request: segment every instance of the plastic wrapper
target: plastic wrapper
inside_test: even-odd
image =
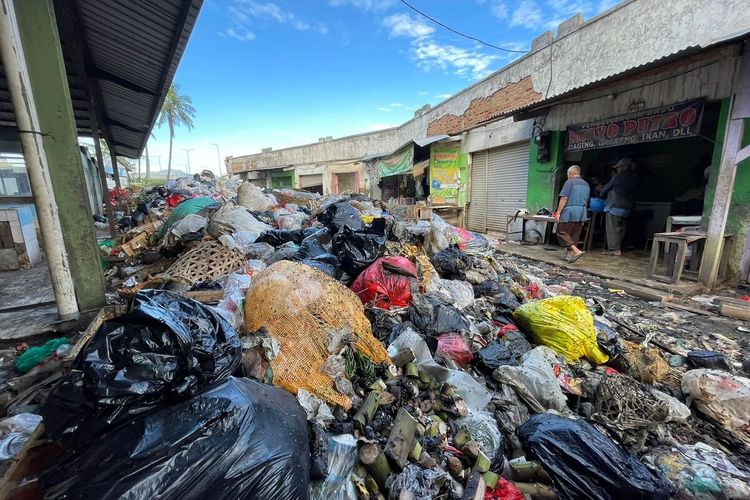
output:
[[[303,224],[308,220],[309,216],[301,211],[296,213],[287,214],[283,215],[279,215],[276,219],[279,229],[286,230],[295,230],[302,229]]]
[[[355,277],[385,252],[385,244],[386,240],[384,235],[380,228],[370,228],[359,231],[355,231],[345,224],[333,238],[333,248],[334,252],[340,260],[343,270],[350,275]]]
[[[237,248],[247,255],[253,251],[255,247],[253,246],[258,237],[259,237],[260,233],[251,231],[236,231],[231,235],[234,240],[236,244]]]
[[[551,409],[561,412],[567,411],[567,399],[561,390],[554,372],[544,352],[545,347],[540,346],[523,355],[521,366],[500,366],[493,373],[493,378],[514,387],[521,398],[525,400],[533,411],[542,412]]]
[[[672,448],[662,447],[650,451],[643,457],[643,461],[658,468],[677,489],[677,498],[695,500],[710,498],[735,499],[745,499],[750,498],[750,477],[730,462],[726,454],[701,442],[691,445],[678,445]]]
[[[473,354],[462,336],[458,334],[443,334],[438,337],[436,353],[451,359],[456,362],[457,365],[464,366],[470,363],[473,358]]]
[[[413,264],[406,257],[390,256],[379,258],[359,275],[355,280],[351,288],[365,305],[386,309],[408,307],[412,300],[411,287],[411,278],[415,278],[417,271]]]
[[[265,195],[261,189],[253,184],[249,181],[245,181],[237,188],[237,198],[240,205],[252,211],[264,211],[269,209],[276,202]]]
[[[19,453],[30,436],[42,422],[42,416],[29,413],[22,413],[17,415],[6,418],[0,421],[0,461],[9,459],[14,457]]]
[[[363,229],[364,227],[360,214],[348,201],[341,201],[328,205],[318,216],[318,221],[335,233],[342,229],[345,226],[355,231]]]
[[[442,279],[438,277],[433,277],[430,281],[427,290],[428,294],[432,296],[437,296],[443,301],[452,304],[459,309],[464,309],[471,306],[475,299],[472,286],[465,281]]]
[[[210,307],[172,292],[159,290],[146,290],[137,294],[128,313],[103,323],[79,354],[71,370],[51,392],[42,410],[47,433],[54,438],[74,442],[92,437],[100,429],[148,411],[165,402],[185,399],[205,387],[223,381],[233,373],[240,363],[241,343],[234,330],[224,317]]]
[[[624,451],[598,430],[583,420],[573,420],[553,414],[540,414],[532,417],[519,428],[519,436],[525,450],[533,459],[539,461],[552,479],[559,499],[620,499],[667,500],[673,495],[672,487],[662,474],[653,472],[635,457]]]
[[[196,214],[188,214],[171,228],[171,232],[177,236],[181,237],[182,236],[191,233],[196,233],[201,232],[208,226],[208,219]]]
[[[208,233],[216,239],[225,234],[230,235],[239,231],[243,231],[261,233],[272,228],[268,225],[258,220],[248,209],[230,202],[226,204],[214,214],[208,226]]]
[[[416,500],[430,500],[443,496],[450,498],[448,493],[456,490],[452,479],[446,471],[440,470],[424,469],[414,464],[409,463],[400,474],[392,474],[387,481],[387,488],[389,493],[388,500],[400,500],[406,498]]]
[[[465,279],[465,274],[467,270],[471,268],[472,264],[471,258],[455,246],[451,246],[434,255],[431,260],[433,265],[442,278],[446,279],[459,280]]]
[[[415,363],[440,381],[445,382],[454,387],[456,392],[464,401],[470,410],[476,412],[482,411],[493,396],[485,388],[470,375],[463,371],[449,369],[435,362],[426,343],[419,334],[407,325],[401,329],[399,334],[388,347],[388,352],[393,356],[405,349],[411,348],[415,356]]]
[[[251,498],[274,500],[307,498],[310,456],[305,413],[292,396],[280,389],[245,378],[239,379],[233,377],[188,399],[132,418],[127,425],[112,427],[89,443],[75,443],[53,462],[42,475],[46,497],[76,499],[154,498],[182,500]]]
[[[476,353],[476,358],[478,366],[487,371],[492,371],[502,365],[510,365],[515,366],[520,364],[523,356],[528,352],[532,350],[532,346],[521,332],[511,330],[500,338],[492,341]]]
[[[497,280],[486,280],[482,282],[473,286],[475,297],[492,297],[497,295],[501,292],[502,284]]]
[[[464,317],[458,309],[453,306],[432,298],[419,294],[413,294],[413,303],[409,308],[408,312],[409,318],[416,328],[425,333],[434,336],[444,333],[467,333],[471,331],[471,325],[467,318]]]
[[[243,314],[243,304],[246,292],[251,283],[251,277],[244,273],[233,273],[228,276],[224,288],[224,295],[216,307],[230,322],[237,331],[241,331],[244,327]]]
[[[481,449],[490,460],[494,460],[498,453],[502,454],[503,440],[503,436],[498,427],[497,422],[493,414],[488,412],[473,412],[466,416],[455,420],[455,424],[456,430],[464,429],[468,430],[473,440],[477,441]]]
[[[492,247],[489,240],[478,234],[464,229],[458,228],[447,223],[437,214],[433,214],[431,220],[432,232],[439,232],[443,240],[449,244],[439,249],[442,244],[441,238],[437,235],[429,237],[432,242],[432,248],[439,248],[438,251],[442,250],[451,244],[456,244],[461,250],[480,253],[488,251]]]
[[[295,244],[290,242],[278,247],[276,251],[265,261],[269,266],[277,262],[284,260],[294,260],[296,255],[298,251],[298,247]]]
[[[597,364],[604,364],[609,358],[599,347],[597,343],[597,334],[593,321],[593,316],[587,308],[583,298],[576,296],[558,296],[551,298],[533,301],[522,305],[513,313],[513,317],[521,330],[530,335],[533,343],[549,347],[565,357],[568,362],[575,362],[584,356],[590,361]]]
[[[55,354],[57,349],[63,345],[68,344],[67,337],[60,337],[48,340],[43,346],[31,347],[25,351],[16,359],[15,364],[16,370],[22,374],[26,373],[46,359]]]
[[[358,500],[356,490],[351,479],[351,475],[358,459],[357,440],[350,434],[328,435],[328,474],[325,480],[311,485],[310,500]]]
[[[683,393],[688,397],[688,404],[694,404],[698,410],[727,429],[736,431],[746,442],[750,442],[750,434],[747,430],[748,422],[750,422],[750,379],[720,370],[698,369],[686,372],[682,377],[681,385]]]

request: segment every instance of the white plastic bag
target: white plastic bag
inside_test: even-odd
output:
[[[238,188],[237,193],[238,203],[242,206],[252,211],[266,211],[272,206],[271,201],[266,197],[261,189],[253,184],[249,181],[245,181]]]
[[[548,348],[539,346],[525,354],[522,358],[522,366],[500,366],[493,373],[493,377],[500,382],[508,384],[515,388],[519,396],[529,404],[530,408],[538,413],[551,409],[561,412],[567,412],[567,400],[560,387],[551,365],[548,360],[551,355],[543,351]]]
[[[351,434],[333,435],[328,434],[328,476],[324,481],[320,481],[311,485],[310,492],[310,500],[357,500],[358,498],[351,476],[357,460],[357,441]]]
[[[188,214],[171,227],[171,232],[177,236],[180,237],[186,234],[201,232],[208,224],[208,219],[197,214]]]
[[[449,369],[435,362],[426,343],[417,332],[410,328],[405,328],[403,332],[389,345],[388,352],[390,356],[394,356],[400,351],[411,348],[415,356],[416,364],[438,380],[447,383],[455,388],[455,392],[463,399],[469,409],[474,412],[479,412],[483,410],[492,398],[491,394],[469,374],[463,371]]]
[[[17,415],[3,419],[0,423],[0,461],[9,459],[15,457],[21,450],[29,437],[42,422],[42,416],[29,413],[22,413]]]
[[[683,393],[687,396],[689,405],[693,402],[697,409],[711,418],[727,429],[741,432],[745,440],[750,442],[750,437],[744,429],[750,421],[750,379],[738,376],[722,370],[696,369],[687,372],[683,375],[681,383]]]

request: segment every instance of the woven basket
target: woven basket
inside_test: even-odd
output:
[[[183,280],[193,284],[203,281],[210,280],[215,281],[242,268],[245,263],[244,255],[239,250],[230,250],[215,240],[208,240],[181,256],[165,273],[165,277]]]

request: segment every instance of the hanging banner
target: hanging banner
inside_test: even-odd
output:
[[[430,165],[430,182],[431,186],[430,197],[433,204],[450,204],[461,205],[461,194],[465,192],[466,181],[465,177],[466,165],[465,159],[467,155],[461,155],[459,144],[436,144],[431,146]]]
[[[413,167],[414,149],[410,144],[409,146],[388,156],[383,157],[376,160],[375,164],[380,177],[384,177],[407,173],[411,173],[412,165]]]
[[[684,102],[661,108],[643,111],[629,115],[567,127],[567,138],[565,151],[578,151],[640,143],[667,140],[695,136],[699,134],[704,106],[704,99],[698,99]]]

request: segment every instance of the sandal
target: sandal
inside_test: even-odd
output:
[[[586,254],[585,250],[571,257],[568,261],[568,262],[573,263],[580,259],[582,256]]]

